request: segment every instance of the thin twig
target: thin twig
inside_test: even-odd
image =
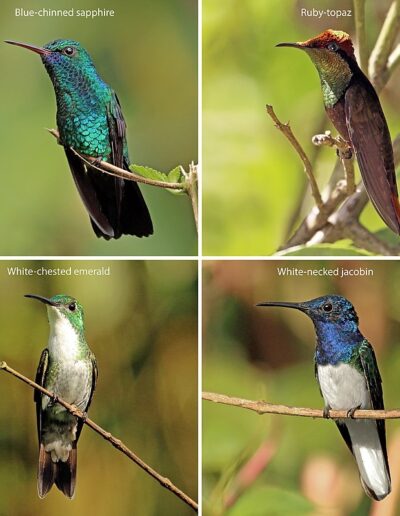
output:
[[[191,199],[192,207],[197,232],[198,230],[198,175],[197,166],[192,162],[189,166],[189,173],[187,179],[187,192]]]
[[[394,44],[397,37],[400,24],[400,0],[393,0],[383,24],[374,48],[371,53],[369,63],[369,75],[374,86],[378,92],[383,88],[390,76],[388,73],[388,58],[393,49]]]
[[[353,0],[354,9],[355,17],[355,22],[356,38],[358,49],[360,66],[363,71],[367,74],[368,64],[368,53],[366,41],[365,18],[365,0]]]
[[[284,124],[280,122],[275,113],[272,105],[267,104],[266,109],[268,114],[274,122],[276,128],[286,137],[297,153],[302,161],[304,166],[304,171],[306,174],[310,184],[312,195],[316,205],[321,212],[323,209],[323,201],[316,181],[313,172],[311,163],[304,150],[295,136],[292,131],[289,124]]]
[[[400,44],[397,45],[397,46],[390,55],[388,59],[387,68],[387,72],[389,76],[391,75],[400,62]]]
[[[253,411],[259,414],[274,414],[318,418],[326,418],[322,409],[316,409],[300,407],[294,407],[283,405],[270,404],[263,401],[256,401],[233,397],[215,393],[207,392],[203,392],[202,397],[204,400],[227,405],[239,407]],[[353,414],[349,414],[349,410],[329,410],[329,418],[334,419],[344,419],[348,418],[357,419],[395,419],[400,418],[400,410],[366,410],[356,409]]]
[[[81,419],[84,423],[110,443],[151,476],[163,487],[170,491],[197,512],[198,510],[198,504],[182,491],[173,484],[168,478],[164,477],[148,465],[128,448],[122,441],[116,438],[110,433],[105,430],[90,419],[80,410],[75,406],[68,403],[54,394],[7,365],[3,360],[0,364],[0,369],[14,376],[30,386],[46,395],[53,400],[61,405],[73,415]]]

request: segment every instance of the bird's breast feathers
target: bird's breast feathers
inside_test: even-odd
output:
[[[371,408],[371,401],[364,375],[351,365],[340,362],[335,365],[318,365],[318,379],[323,397],[327,405],[336,410],[345,409],[350,409],[359,406],[365,409]]]

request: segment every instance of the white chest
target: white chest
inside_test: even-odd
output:
[[[318,377],[320,386],[325,403],[333,409],[350,409],[361,405],[361,408],[371,408],[371,401],[364,376],[358,372],[355,368],[347,364],[340,363],[336,365],[318,365]]]
[[[48,346],[49,352],[52,357],[57,360],[74,360],[79,351],[78,347],[79,341],[78,335],[67,318],[60,316],[53,320],[51,325]]]

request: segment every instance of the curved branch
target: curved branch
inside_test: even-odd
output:
[[[207,392],[203,392],[202,395],[203,400],[209,401],[226,405],[234,406],[254,411],[260,415],[265,414],[276,414],[294,416],[318,418],[326,418],[322,409],[316,409],[300,407],[294,407],[283,405],[270,404],[263,401],[256,401],[233,397],[215,393]],[[344,419],[348,418],[357,419],[395,419],[400,418],[400,410],[365,410],[357,409],[351,416],[348,410],[328,410],[328,418],[335,419]]]
[[[303,163],[305,172],[309,181],[313,198],[319,210],[323,211],[323,201],[313,172],[311,162],[296,137],[295,137],[289,124],[284,124],[280,122],[275,113],[272,105],[267,104],[266,109],[268,114],[274,122],[276,128],[286,137],[297,153]]]
[[[95,158],[83,155],[71,147],[71,151],[85,163],[92,168],[109,175],[131,181],[168,189],[185,190],[185,183],[170,183],[149,179],[130,171],[125,170],[105,161],[99,161]],[[57,130],[53,129],[48,129],[49,133],[53,135],[59,141],[59,134]]]
[[[14,376],[30,386],[46,395],[53,400],[61,405],[73,415],[80,419],[88,426],[124,454],[158,482],[163,487],[170,491],[197,512],[198,510],[198,504],[182,491],[173,484],[168,478],[164,477],[148,465],[128,448],[122,441],[116,438],[110,433],[105,430],[90,419],[80,410],[75,406],[68,403],[54,394],[7,365],[3,360],[0,364],[0,369]]]

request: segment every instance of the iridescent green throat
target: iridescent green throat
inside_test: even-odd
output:
[[[349,84],[352,77],[352,72],[347,62],[339,55],[325,49],[319,49],[307,48],[306,51],[316,67],[320,77],[324,103],[327,108],[332,108],[338,102],[345,92]]]

